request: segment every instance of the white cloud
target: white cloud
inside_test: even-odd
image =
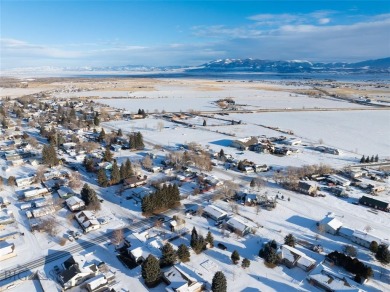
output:
[[[331,20],[330,18],[320,18],[319,20],[318,18],[318,23],[324,25],[324,24],[328,24]]]

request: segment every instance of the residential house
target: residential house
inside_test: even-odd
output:
[[[12,243],[8,243],[4,241],[0,241],[0,261],[2,261],[8,259],[17,255],[15,251],[15,245]]]
[[[40,189],[35,189],[29,190],[24,192],[22,196],[22,199],[26,200],[30,200],[34,198],[40,197],[44,197],[44,196],[49,194],[50,193],[48,189],[46,188],[38,188]]]
[[[16,179],[15,181],[17,186],[20,187],[27,186],[33,184],[35,180],[35,176],[33,175],[30,176],[17,178]]]
[[[86,263],[85,257],[81,256],[72,256],[63,263],[64,271],[60,274],[58,278],[64,289],[68,289],[77,286],[81,284],[87,280],[93,278],[99,274],[99,270],[95,264],[90,264]]]
[[[207,205],[203,210],[203,212],[204,216],[209,217],[216,221],[219,221],[224,219],[227,217],[227,213],[219,208],[213,205]]]
[[[75,216],[75,218],[86,233],[100,228],[101,227],[99,222],[95,216],[91,211],[84,211],[77,213]]]
[[[14,223],[15,221],[14,217],[9,215],[4,215],[6,216],[1,216],[0,219],[0,227]]]
[[[253,145],[258,144],[258,138],[254,137],[248,137],[246,138],[240,139],[232,141],[232,142],[231,146],[240,150],[245,150],[249,149],[249,147]]]
[[[255,172],[265,172],[269,170],[268,166],[266,164],[260,165],[259,164],[255,164],[253,167]]]
[[[108,287],[108,281],[105,275],[100,274],[86,281],[85,282],[84,284],[86,289],[90,292],[106,290],[104,289]]]
[[[328,292],[362,292],[362,290],[357,287],[357,283],[342,275],[332,270],[321,264],[320,264],[308,275],[307,279],[309,283],[318,288]]]
[[[372,241],[376,241],[379,244],[384,244],[389,245],[389,241],[378,237],[373,235],[366,232],[360,231],[355,229],[350,239],[353,242],[364,247],[369,248]]]
[[[70,188],[65,186],[60,186],[58,190],[57,191],[58,194],[60,198],[66,199],[71,197],[75,195],[74,191]]]
[[[327,178],[327,180],[335,184],[337,184],[345,187],[350,185],[351,183],[351,181],[342,177],[338,175],[329,175]]]
[[[195,278],[190,276],[189,274],[185,272],[185,266],[182,264],[178,264],[171,267],[170,269],[163,273],[162,278],[164,282],[168,285],[165,289],[168,292],[198,292],[203,291],[204,283],[198,282]]]
[[[136,176],[134,175],[124,180],[123,184],[125,188],[134,188],[138,186],[140,186],[146,184],[147,178],[147,176],[146,175],[142,176],[140,175]]]
[[[327,216],[319,223],[324,229],[324,231],[333,235],[336,235],[341,227],[344,224],[337,219],[331,216]]]
[[[266,154],[271,153],[273,153],[275,149],[275,147],[274,145],[270,143],[265,143],[261,142],[250,146],[250,148],[249,149],[253,151]]]
[[[237,217],[231,217],[226,223],[228,228],[237,233],[241,235],[241,236],[245,236],[247,234],[251,232],[251,226],[246,223],[241,219]]]
[[[76,196],[73,196],[65,200],[67,206],[72,212],[76,211],[80,211],[85,209],[85,203],[83,200]]]
[[[310,183],[306,181],[299,181],[298,188],[298,190],[302,193],[312,196],[316,196],[317,190],[317,186],[312,183]]]
[[[390,203],[385,201],[379,200],[375,198],[367,196],[363,196],[359,199],[359,203],[370,207],[373,208],[389,212],[390,210]]]
[[[309,271],[315,267],[316,261],[297,249],[293,247],[286,245],[282,245],[281,247],[281,251],[280,255],[283,263],[289,268],[295,267],[296,266],[300,268],[305,271]]]
[[[31,211],[32,216],[35,218],[43,217],[44,216],[55,213],[55,208],[52,206],[43,206],[45,207],[38,208]]]

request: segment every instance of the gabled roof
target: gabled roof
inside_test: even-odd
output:
[[[336,230],[342,227],[343,223],[341,222],[337,219],[333,217],[325,217],[321,222],[322,224],[327,225],[333,229]]]
[[[306,267],[310,267],[316,263],[316,261],[297,249],[294,248],[287,245],[282,245],[281,248],[282,254],[282,258],[287,260],[292,263],[296,262]]]
[[[235,229],[240,231],[242,232],[246,230],[248,228],[250,228],[251,227],[239,218],[237,217],[233,217],[227,221],[227,224]]]

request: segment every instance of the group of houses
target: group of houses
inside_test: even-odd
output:
[[[389,245],[388,239],[384,239],[364,231],[353,229],[347,227],[338,219],[332,214],[330,214],[319,222],[319,226],[323,229],[323,231],[333,235],[338,235],[348,239],[353,242],[357,244],[366,248],[369,248],[373,240],[379,244],[384,244]]]

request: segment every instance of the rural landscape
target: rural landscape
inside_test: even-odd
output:
[[[1,287],[16,285],[16,289],[28,289],[28,277],[43,284],[43,289],[71,289],[115,288],[116,292],[131,286],[139,290],[157,291],[183,287],[197,291],[212,289],[213,276],[221,270],[230,291],[273,288],[277,290],[356,289],[363,291],[384,291],[389,284],[389,170],[388,105],[390,92],[386,83],[326,81],[256,81],[125,78],[90,79],[64,78],[20,79],[4,78],[1,107],[2,135],[1,147],[2,247]]]

